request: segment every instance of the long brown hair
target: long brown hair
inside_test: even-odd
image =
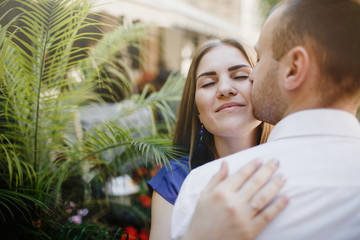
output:
[[[197,147],[197,141],[200,137],[199,132],[201,128],[201,124],[197,116],[198,112],[195,102],[196,80],[196,74],[198,67],[200,61],[205,54],[215,47],[222,45],[228,45],[237,48],[243,54],[250,64],[251,67],[254,67],[254,63],[253,56],[250,50],[246,48],[244,44],[232,38],[226,38],[221,40],[217,39],[209,40],[198,46],[194,52],[192,62],[185,83],[181,101],[178,110],[178,116],[173,139],[174,146],[182,147],[184,150],[184,154],[189,155],[190,164],[191,168],[201,165],[216,158],[216,152],[213,135],[205,130],[204,141],[206,151],[212,154],[212,159],[197,160],[196,164],[193,163],[196,162],[192,160],[192,156]],[[259,143],[265,143],[272,128],[271,124],[263,123],[260,125],[261,129],[261,136],[259,136]]]

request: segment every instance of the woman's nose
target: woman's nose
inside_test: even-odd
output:
[[[220,79],[220,81],[218,83],[218,87],[217,96],[218,98],[223,97],[233,96],[237,94],[237,90],[236,89],[233,85],[231,79],[230,80],[227,76],[226,78]]]

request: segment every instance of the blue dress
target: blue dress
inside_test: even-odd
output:
[[[177,197],[181,186],[186,177],[189,173],[189,161],[188,157],[182,157],[182,158],[170,161],[171,170],[168,165],[164,165],[150,181],[148,181],[148,185],[151,192],[154,190],[159,193],[162,197],[170,203],[174,205],[175,201]]]

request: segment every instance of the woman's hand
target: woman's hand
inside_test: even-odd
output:
[[[254,239],[267,224],[284,209],[289,200],[285,196],[274,198],[286,181],[280,174],[269,180],[278,167],[278,161],[274,160],[268,161],[263,167],[260,160],[253,160],[228,178],[228,164],[224,160],[218,173],[216,173],[201,193],[188,231],[181,240],[197,240],[204,239],[209,240],[213,239],[215,240],[224,239],[228,240],[235,239]]]

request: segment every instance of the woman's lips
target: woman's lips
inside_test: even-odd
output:
[[[246,105],[240,103],[234,102],[228,102],[230,103],[225,103],[221,105],[217,108],[215,112],[218,112],[225,109],[236,107],[241,107]]]

